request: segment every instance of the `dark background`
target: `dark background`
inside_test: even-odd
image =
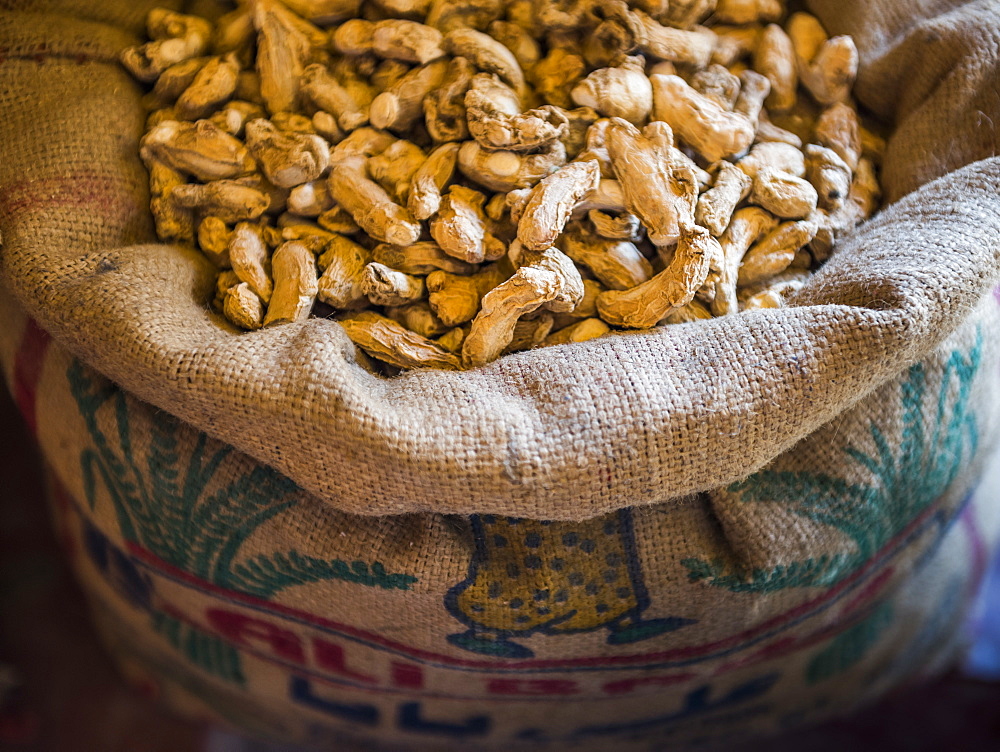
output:
[[[256,743],[217,729],[208,729],[171,717],[157,706],[155,697],[123,683],[89,627],[84,599],[62,559],[47,516],[39,460],[30,435],[4,389],[0,389],[0,670],[0,751],[16,752],[278,752],[283,748]],[[953,749],[968,752],[1000,750],[1000,559],[996,560],[972,633],[977,642],[968,662],[931,685],[900,693],[855,716],[782,738],[749,745],[738,752],[843,751],[915,752]]]

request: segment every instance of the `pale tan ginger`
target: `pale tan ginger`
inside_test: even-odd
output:
[[[736,295],[740,266],[746,253],[754,243],[777,226],[777,220],[767,212],[757,207],[748,207],[739,210],[735,213],[726,231],[719,241],[722,250],[721,263],[712,267],[714,290],[714,296],[711,303],[711,309],[714,316],[723,316],[738,312],[738,304]]]
[[[352,18],[345,21],[332,31],[331,39],[334,49],[342,54],[354,57],[359,57],[373,52],[374,40],[375,22],[360,18]]]
[[[349,213],[357,224],[370,236],[378,241],[404,246],[417,242],[421,232],[421,226],[403,207],[393,202],[384,189],[367,176],[364,160],[354,156],[333,165],[328,181],[330,193],[335,202]]]
[[[235,91],[239,69],[239,64],[232,55],[224,58],[211,58],[202,66],[189,85],[178,97],[175,106],[179,117],[186,120],[204,118],[232,96]]]
[[[799,80],[819,104],[827,106],[848,100],[858,72],[859,62],[859,52],[850,36],[828,38],[820,22],[809,14],[800,12],[791,15],[785,27],[795,50],[797,60]]]
[[[444,38],[440,31],[430,26],[412,21],[400,19],[387,19],[375,23],[372,32],[372,50],[382,58],[394,59],[422,65],[442,57],[446,54],[442,48]]]
[[[573,108],[573,104],[570,93],[578,82],[583,78],[587,70],[586,63],[582,57],[569,49],[558,47],[553,49],[528,73],[536,92],[544,102],[567,109]]]
[[[400,306],[423,299],[426,295],[426,287],[423,278],[392,269],[380,263],[372,262],[366,266],[362,276],[362,289],[370,301],[375,305],[388,306]]]
[[[792,264],[798,251],[812,241],[818,230],[816,223],[809,221],[794,221],[780,224],[747,251],[740,267],[738,277],[738,286],[742,287],[767,280],[783,272]]]
[[[577,204],[598,188],[600,177],[600,170],[597,162],[587,161],[571,163],[540,181],[532,190],[518,222],[517,237],[524,247],[533,251],[540,251],[553,245],[563,230]]]
[[[195,230],[195,219],[192,211],[181,207],[171,198],[170,194],[178,186],[185,184],[186,180],[182,173],[155,160],[146,162],[150,175],[150,191],[152,195],[150,205],[156,228],[157,234],[162,240],[171,241],[190,242],[194,240]]]
[[[808,216],[816,209],[818,202],[818,193],[811,183],[799,177],[767,167],[758,170],[753,182],[753,189],[750,196],[751,202],[760,206],[781,219],[802,219]]]
[[[740,113],[725,110],[715,101],[698,93],[680,77],[655,75],[651,78],[654,104],[654,118],[668,123],[678,136],[691,146],[709,162],[716,162],[729,157],[734,157],[747,149],[753,142],[755,134],[755,123]]]
[[[381,153],[399,139],[386,131],[380,131],[370,127],[361,127],[349,134],[331,149],[331,165],[352,157],[360,157],[367,158]]]
[[[673,309],[659,324],[669,325],[694,322],[713,318],[711,312],[707,306],[697,299],[693,299],[687,304],[678,308]]]
[[[256,167],[255,161],[243,144],[208,121],[203,120],[195,122],[165,121],[151,129],[140,141],[140,156],[147,165],[155,161],[203,181],[232,178],[251,173]]]
[[[213,58],[196,57],[172,65],[163,71],[156,80],[152,91],[145,95],[142,100],[144,107],[150,111],[169,107],[175,104],[177,99],[193,82],[198,72]],[[173,119],[182,119],[175,109]]]
[[[755,178],[759,170],[763,168],[769,168],[798,177],[804,177],[806,173],[805,157],[800,149],[783,142],[763,142],[755,145],[748,154],[740,159],[736,164],[748,177]]]
[[[480,263],[486,260],[494,261],[506,253],[505,244],[490,232],[484,210],[485,196],[479,192],[460,185],[453,185],[447,194],[443,196],[439,210],[430,221],[430,234],[445,253],[468,263]]]
[[[437,344],[448,352],[459,354],[463,343],[468,331],[468,326],[463,327],[457,327],[450,329],[435,340]]]
[[[805,147],[806,176],[818,193],[820,208],[828,212],[836,212],[843,206],[849,195],[853,174],[851,169],[834,150],[814,144],[810,144]]]
[[[125,49],[121,55],[121,63],[139,80],[148,83],[152,82],[164,71],[171,66],[206,53],[211,40],[212,26],[207,20],[194,16],[184,15],[160,8],[153,8],[147,16],[147,30],[152,41],[142,45]]]
[[[324,229],[337,234],[346,235],[355,235],[361,231],[349,213],[342,207],[335,204],[331,208],[325,211],[316,218],[317,224]]]
[[[249,6],[242,6],[222,15],[215,22],[213,30],[211,48],[214,53],[221,55],[233,52],[240,53],[241,57],[250,50],[254,38],[255,32]]]
[[[329,210],[334,206],[333,200],[330,196],[326,180],[316,180],[303,183],[292,188],[289,194],[287,205],[290,212],[305,217],[316,217]]]
[[[674,256],[667,268],[644,283],[626,290],[611,290],[604,292],[598,297],[597,306],[600,318],[611,325],[632,328],[651,328],[673,311],[687,305],[708,277],[710,265],[723,254],[719,244],[706,229],[693,224],[682,225]]]
[[[418,220],[428,219],[440,208],[442,192],[454,174],[459,148],[457,143],[446,143],[435,148],[413,174],[408,195],[407,206],[412,215]]]
[[[766,110],[761,112],[758,122],[756,137],[755,139],[757,143],[766,142],[778,142],[787,144],[799,149],[801,149],[803,144],[802,140],[799,136],[792,132],[776,125],[769,118]]]
[[[567,234],[561,242],[567,255],[577,264],[588,269],[603,285],[612,290],[627,290],[645,282],[653,277],[653,270],[651,264],[632,242],[606,239],[578,230]]]
[[[469,136],[464,103],[465,96],[477,72],[471,62],[461,57],[456,57],[449,62],[445,77],[437,89],[431,92],[424,98],[423,107],[427,131],[435,142],[463,141]]]
[[[271,260],[274,288],[263,323],[265,327],[289,323],[300,323],[308,318],[316,298],[318,289],[315,258],[306,246],[299,242],[291,241],[282,244],[275,250]]]
[[[438,337],[452,330],[447,326],[434,314],[426,300],[421,300],[407,305],[386,308],[385,315],[410,330],[424,337],[431,338]]]
[[[613,179],[615,175],[607,149],[607,129],[611,121],[607,118],[599,118],[587,131],[585,142],[585,147],[575,158],[579,161],[594,161],[599,164],[602,178]]]
[[[436,315],[447,325],[452,327],[460,325],[472,320],[479,311],[483,296],[496,287],[509,277],[510,273],[505,271],[505,265],[500,263],[485,266],[478,272],[468,275],[459,275],[441,271],[430,272],[425,281],[429,294],[429,304]]]
[[[695,217],[695,222],[709,230],[714,237],[722,236],[738,204],[748,196],[753,185],[753,180],[738,167],[729,162],[723,161],[718,163],[712,188],[702,193],[699,197]]]
[[[587,341],[603,336],[611,331],[610,327],[598,318],[587,318],[562,328],[546,337],[541,345],[546,347],[556,345]]]
[[[714,15],[718,22],[736,24],[749,24],[757,22],[770,22],[778,20],[784,12],[784,4],[779,0],[718,0]]]
[[[652,2],[645,3],[645,9],[659,18],[662,22],[679,29],[688,29],[702,22],[713,13],[717,5],[717,0],[672,0],[668,2],[662,0],[658,3]],[[662,7],[654,9],[657,4]]]
[[[447,33],[444,40],[444,48],[452,56],[465,58],[481,71],[495,74],[509,85],[522,97],[526,91],[526,83],[521,68],[513,54],[499,42],[486,34],[470,28],[456,28]]]
[[[649,123],[641,134],[636,127],[622,119],[614,118],[608,128],[607,137],[608,151],[624,195],[625,207],[629,212],[639,217],[646,229],[651,242],[658,246],[672,245],[680,236],[680,223],[692,220],[698,193],[697,180],[689,160],[671,145],[672,136],[666,123]]]
[[[221,271],[216,278],[215,291],[215,295],[213,301],[213,306],[220,311],[224,305],[226,295],[230,289],[240,283],[238,276],[231,269]]]
[[[426,275],[439,270],[461,275],[468,275],[476,271],[477,266],[453,257],[443,252],[436,243],[428,241],[419,241],[409,246],[403,247],[386,244],[379,244],[371,251],[374,261],[411,275]]]
[[[580,107],[570,110],[557,109],[567,119],[567,129],[560,138],[566,149],[567,159],[571,161],[577,159],[577,155],[584,150],[587,140],[588,133],[591,127],[600,120],[599,114],[591,107]]]
[[[187,184],[178,186],[171,192],[170,197],[178,206],[188,209],[195,209],[204,214],[210,214],[230,223],[258,218],[267,208],[269,204],[268,197],[259,191],[239,184],[234,181],[219,180],[204,184]]]
[[[244,330],[256,330],[263,326],[265,311],[263,302],[246,283],[240,283],[229,288],[224,296],[222,308],[223,314],[231,323]]]
[[[346,135],[339,125],[335,117],[329,113],[319,110],[312,117],[313,128],[315,132],[323,137],[332,144],[336,144],[345,139]]]
[[[857,113],[849,104],[837,103],[826,109],[817,120],[815,127],[815,141],[822,146],[833,149],[852,171],[857,167],[863,151],[861,128]]]
[[[366,124],[369,119],[369,105],[358,99],[355,93],[344,86],[321,64],[311,64],[304,69],[301,78],[302,91],[309,100],[322,110],[334,116],[339,127],[346,132],[350,132]]]
[[[228,102],[219,110],[209,116],[208,120],[225,132],[237,138],[243,138],[246,123],[254,119],[266,117],[266,113],[259,105],[249,102],[234,100]]]
[[[461,172],[468,179],[495,191],[506,192],[520,188],[530,187],[565,164],[565,148],[560,140],[555,141],[545,150],[538,153],[525,154],[509,151],[489,151],[482,148],[475,140],[462,143],[458,155],[458,165]]]
[[[271,300],[273,289],[271,259],[268,246],[264,240],[262,227],[248,222],[241,222],[235,227],[230,239],[229,256],[232,269],[240,281],[248,284],[250,288],[265,304]]]
[[[504,3],[500,0],[432,0],[426,16],[426,23],[446,33],[452,30],[467,28],[481,30],[488,28],[489,24],[500,18],[504,11]],[[398,3],[405,0],[392,0]],[[388,0],[380,0],[383,4]]]
[[[571,99],[578,105],[591,107],[603,116],[622,118],[637,126],[641,126],[648,117],[653,105],[653,90],[649,80],[645,75],[643,58],[639,56],[626,58],[620,66],[599,69],[591,73],[571,90]]]
[[[716,41],[714,31],[701,27],[689,30],[665,26],[641,11],[636,11],[635,15],[640,19],[645,31],[645,38],[640,43],[641,51],[651,58],[674,63],[689,65],[695,68],[705,67],[711,60]]]
[[[232,232],[225,222],[218,217],[209,215],[203,218],[198,224],[197,233],[198,246],[214,265],[221,269],[230,267],[228,248]]]
[[[373,126],[398,132],[409,131],[424,114],[424,99],[428,94],[436,89],[444,82],[448,69],[448,61],[438,60],[411,70],[388,89],[374,98],[370,108],[370,119]]]
[[[541,346],[554,327],[554,315],[548,312],[537,313],[537,312],[519,320],[514,326],[511,342],[503,349],[502,355],[514,352],[529,350]]]
[[[316,135],[316,131],[310,118],[297,113],[275,113],[270,119],[270,121],[280,132],[289,133],[311,135]]]
[[[741,82],[739,78],[724,67],[717,64],[712,64],[693,75],[690,80],[691,87],[704,96],[714,101],[724,110],[733,110],[741,91]]]
[[[529,31],[514,23],[506,21],[495,21],[488,27],[488,34],[506,47],[514,56],[522,70],[529,70],[541,59],[541,48]]]
[[[512,114],[501,109],[493,97],[481,86],[482,78],[478,75],[466,95],[465,103],[470,134],[485,148],[491,150],[532,151],[547,146],[564,135],[568,127],[568,120],[561,110],[552,106],[545,106],[522,113],[518,111]]]
[[[256,158],[268,180],[279,188],[291,188],[318,179],[328,168],[330,161],[330,152],[327,142],[320,136],[309,134],[282,132],[268,120],[256,119],[246,124],[246,143],[252,155]]]
[[[405,369],[428,367],[445,370],[459,370],[461,366],[458,358],[434,342],[408,329],[389,318],[372,311],[343,314],[336,319],[352,342],[371,356],[390,365]]]
[[[633,214],[624,213],[613,215],[601,210],[592,209],[586,214],[597,235],[603,238],[617,240],[627,240],[635,242],[641,239],[643,233],[640,219]]]
[[[753,56],[753,68],[768,79],[770,83],[770,93],[765,101],[768,109],[777,112],[787,112],[795,106],[797,99],[798,71],[795,50],[791,40],[782,28],[776,24],[769,24],[764,30]]]
[[[269,113],[297,110],[300,88],[303,71],[309,61],[313,45],[309,35],[305,34],[300,24],[305,22],[276,0],[254,0],[251,10],[254,28],[257,32],[257,48],[256,65],[260,80],[260,94]]]
[[[854,175],[847,199],[841,208],[830,213],[820,210],[811,218],[818,222],[819,228],[816,237],[809,246],[814,256],[820,262],[828,258],[838,237],[842,235],[872,215],[877,208],[881,193],[874,166],[869,159],[862,158]]]
[[[411,141],[401,139],[391,145],[383,152],[368,159],[367,165],[370,176],[390,193],[393,199],[402,205],[407,204],[408,195],[411,189],[411,181],[427,157],[424,151]]]
[[[463,364],[470,367],[482,366],[497,359],[511,341],[516,323],[523,315],[542,309],[558,313],[572,310],[578,305],[584,294],[583,280],[572,261],[556,248],[550,248],[538,253],[532,253],[514,274],[483,297],[481,309],[473,320],[471,329],[463,344],[462,355]]]
[[[641,42],[645,40],[647,35],[642,22],[635,12],[631,10],[626,0],[592,0],[588,9],[590,24],[597,20],[597,25],[583,33],[582,48],[584,58],[591,67],[597,68],[616,65],[627,55],[638,53]]]
[[[299,16],[317,24],[327,25],[353,17],[360,12],[361,0],[281,0],[289,9]]]
[[[557,331],[562,328],[586,318],[592,318],[598,316],[597,307],[597,299],[606,289],[600,282],[590,279],[584,279],[584,295],[577,307],[571,311],[559,313],[554,315],[553,331]]]
[[[733,26],[719,25],[713,26],[711,30],[715,35],[715,46],[711,56],[711,62],[728,68],[742,64],[745,59],[752,56],[759,42],[763,30],[761,26],[756,24],[745,26]]]
[[[327,245],[326,249],[317,261],[322,273],[318,281],[318,296],[320,300],[338,310],[349,310],[367,306],[369,302],[364,291],[362,282],[365,268],[372,260],[372,253],[362,246],[340,235],[336,235]]]
[[[596,190],[578,204],[572,216],[575,219],[581,218],[591,211],[595,210],[619,213],[626,212],[624,192],[620,181],[611,179],[601,179]]]

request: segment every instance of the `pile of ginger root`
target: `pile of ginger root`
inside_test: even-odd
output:
[[[317,316],[334,317],[361,351],[365,366],[387,376],[412,368],[462,369],[482,366],[509,352],[583,341],[615,331],[636,330],[780,306],[830,254],[835,241],[876,211],[880,195],[876,172],[885,141],[862,123],[851,95],[860,57],[850,36],[829,37],[816,17],[770,0],[240,0],[234,9],[212,20],[154,8],[147,20],[150,42],[123,51],[123,65],[150,89],[143,100],[150,112],[139,153],[150,173],[151,209],[161,240],[196,245],[219,270],[214,305],[238,329],[255,330]]]

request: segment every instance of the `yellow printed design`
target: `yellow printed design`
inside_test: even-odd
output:
[[[468,578],[448,591],[445,604],[452,615],[470,627],[465,633],[449,635],[449,643],[467,650],[507,658],[533,657],[533,651],[508,639],[512,636],[525,637],[538,632],[554,635],[607,628],[609,644],[627,644],[672,631],[693,622],[676,617],[643,621],[639,616],[648,604],[635,547],[630,513],[626,510],[582,523],[539,521],[483,515],[471,517],[476,546]]]

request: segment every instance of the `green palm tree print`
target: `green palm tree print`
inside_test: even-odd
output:
[[[136,451],[126,395],[107,380],[93,378],[76,361],[67,371],[70,388],[93,444],[80,455],[86,500],[93,509],[99,480],[111,499],[122,536],[165,562],[214,585],[267,600],[288,587],[326,580],[336,580],[385,589],[408,590],[418,579],[412,575],[387,572],[381,563],[318,558],[292,550],[241,556],[242,546],[263,524],[296,506],[301,491],[294,482],[269,467],[257,465],[249,472],[211,490],[211,482],[232,450],[227,445],[211,450],[208,436],[199,432],[192,449],[183,457],[178,436],[183,424],[162,412],[149,422],[148,449]],[[131,599],[151,610],[153,626],[191,659],[214,674],[242,683],[242,675],[235,649],[223,641],[154,609],[148,602],[139,572],[129,572],[125,578]],[[89,550],[107,559],[108,541],[92,527],[87,533]],[[101,427],[102,410],[113,410],[115,433],[112,441]],[[118,569],[133,566],[120,555],[114,560]]]
[[[982,357],[981,333],[967,356],[955,351],[946,362],[933,408],[933,421],[928,425],[925,419],[928,384],[923,364],[912,365],[901,385],[902,430],[899,443],[895,450],[882,429],[872,421],[868,427],[874,451],[869,453],[849,445],[842,449],[851,462],[871,473],[874,483],[851,482],[828,474],[764,470],[728,488],[744,503],[784,503],[797,515],[841,531],[853,544],[852,550],[833,555],[811,558],[772,568],[748,571],[719,560],[683,559],[689,579],[736,592],[766,593],[794,587],[829,587],[844,579],[877,553],[912,520],[942,496],[977,449],[978,431],[975,416],[969,405],[971,387]]]

